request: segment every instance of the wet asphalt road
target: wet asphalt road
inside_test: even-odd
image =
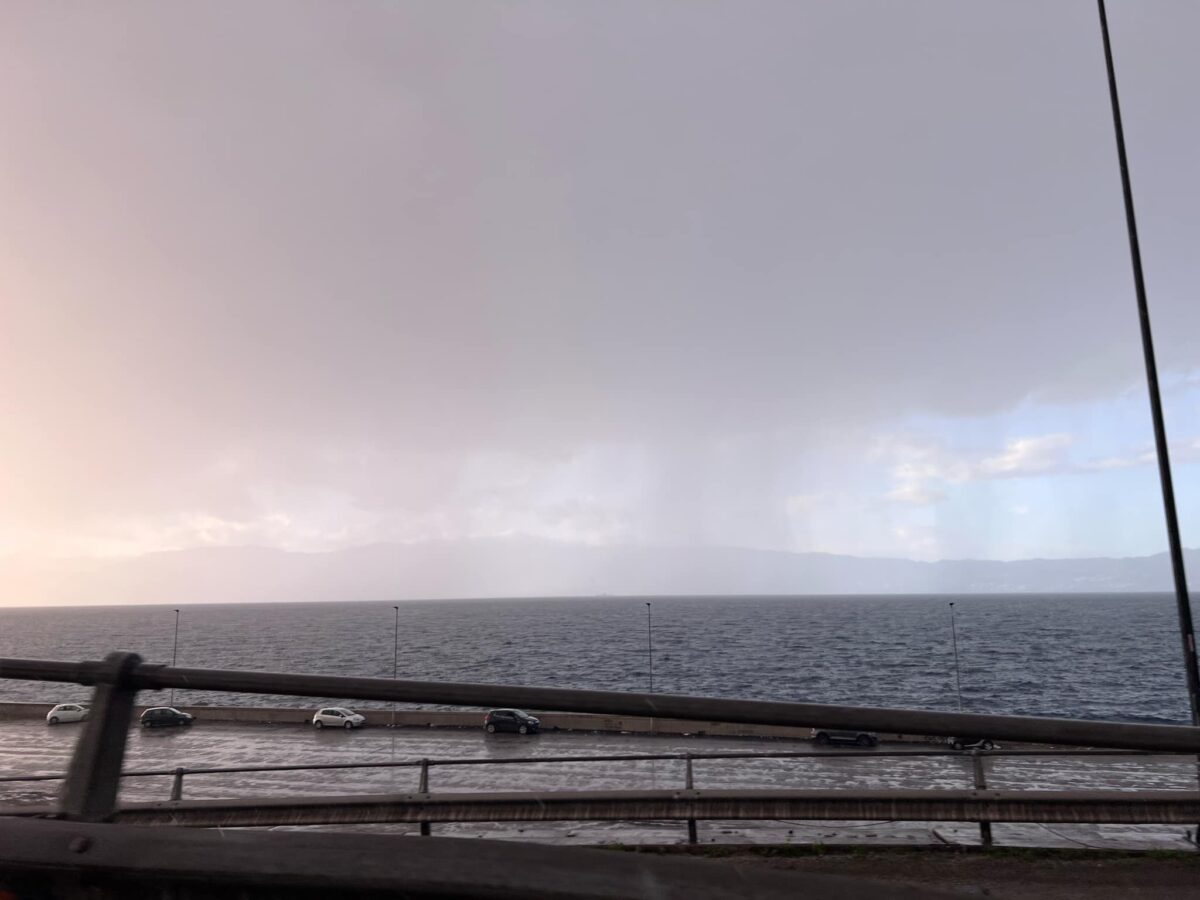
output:
[[[255,726],[200,723],[188,729],[133,729],[128,746],[125,770],[312,763],[346,763],[438,759],[535,757],[596,754],[811,750],[809,743],[746,739],[568,733],[548,733],[534,736],[486,735],[483,731],[369,728],[347,733],[292,725]],[[963,788],[972,786],[970,760],[964,757],[850,757],[834,748],[816,759],[695,761],[696,788]],[[477,791],[667,789],[684,787],[684,762],[676,760],[537,764],[431,768],[431,791]],[[1183,757],[1151,759],[998,758],[987,761],[988,788],[1057,790],[1080,789],[1194,790],[1196,762]],[[709,821],[698,824],[701,843],[978,843],[978,827],[968,823],[881,823]],[[188,775],[183,794],[190,799],[298,795],[344,795],[416,790],[418,770],[411,768]],[[684,822],[563,823],[519,825],[466,824],[434,826],[439,834],[575,843],[678,843],[687,839]],[[995,842],[1003,845],[1124,848],[1189,848],[1182,826],[1070,825],[995,825]],[[0,776],[65,771],[80,726],[0,721]],[[56,782],[0,783],[0,803],[39,803],[52,797]],[[126,801],[168,799],[170,777],[125,778],[121,797]],[[355,826],[362,830],[403,832],[414,826]]]

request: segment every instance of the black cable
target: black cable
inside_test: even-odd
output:
[[[1102,34],[1116,142],[1118,153],[1131,257],[1158,463],[1183,652],[1192,724],[1200,727],[1200,674],[1176,508],[1143,271],[1112,51],[1104,0],[1097,0]]]

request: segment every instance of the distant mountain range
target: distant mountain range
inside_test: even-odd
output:
[[[324,553],[299,553],[259,547],[200,548],[123,558],[38,560],[19,558],[0,559],[0,606],[87,604],[310,601],[325,600],[400,600],[426,598],[625,595],[1098,592],[1166,591],[1172,588],[1167,554],[1128,558],[1043,559],[1008,561],[963,560],[931,562],[812,553],[790,553],[726,547],[597,547],[521,538],[403,544],[377,544]],[[1186,550],[1189,571],[1200,574],[1200,550]]]

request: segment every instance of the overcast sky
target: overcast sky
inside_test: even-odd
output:
[[[1166,548],[1099,33],[1092,0],[845,2],[285,2],[45,4],[0,4],[0,553],[113,555],[210,544],[255,544],[313,551],[381,541],[526,535],[595,543],[731,545],[933,559],[1145,554]],[[1186,544],[1200,544],[1200,151],[1200,6],[1190,0],[1114,0],[1110,10]]]

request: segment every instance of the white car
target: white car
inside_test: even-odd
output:
[[[348,729],[361,727],[365,722],[365,717],[347,708],[339,707],[332,707],[319,710],[313,717],[313,724],[319,729],[326,727],[332,727]]]
[[[54,706],[48,713],[46,717],[47,723],[51,725],[68,722],[77,722],[87,719],[90,710],[88,704],[74,703],[67,703]]]

